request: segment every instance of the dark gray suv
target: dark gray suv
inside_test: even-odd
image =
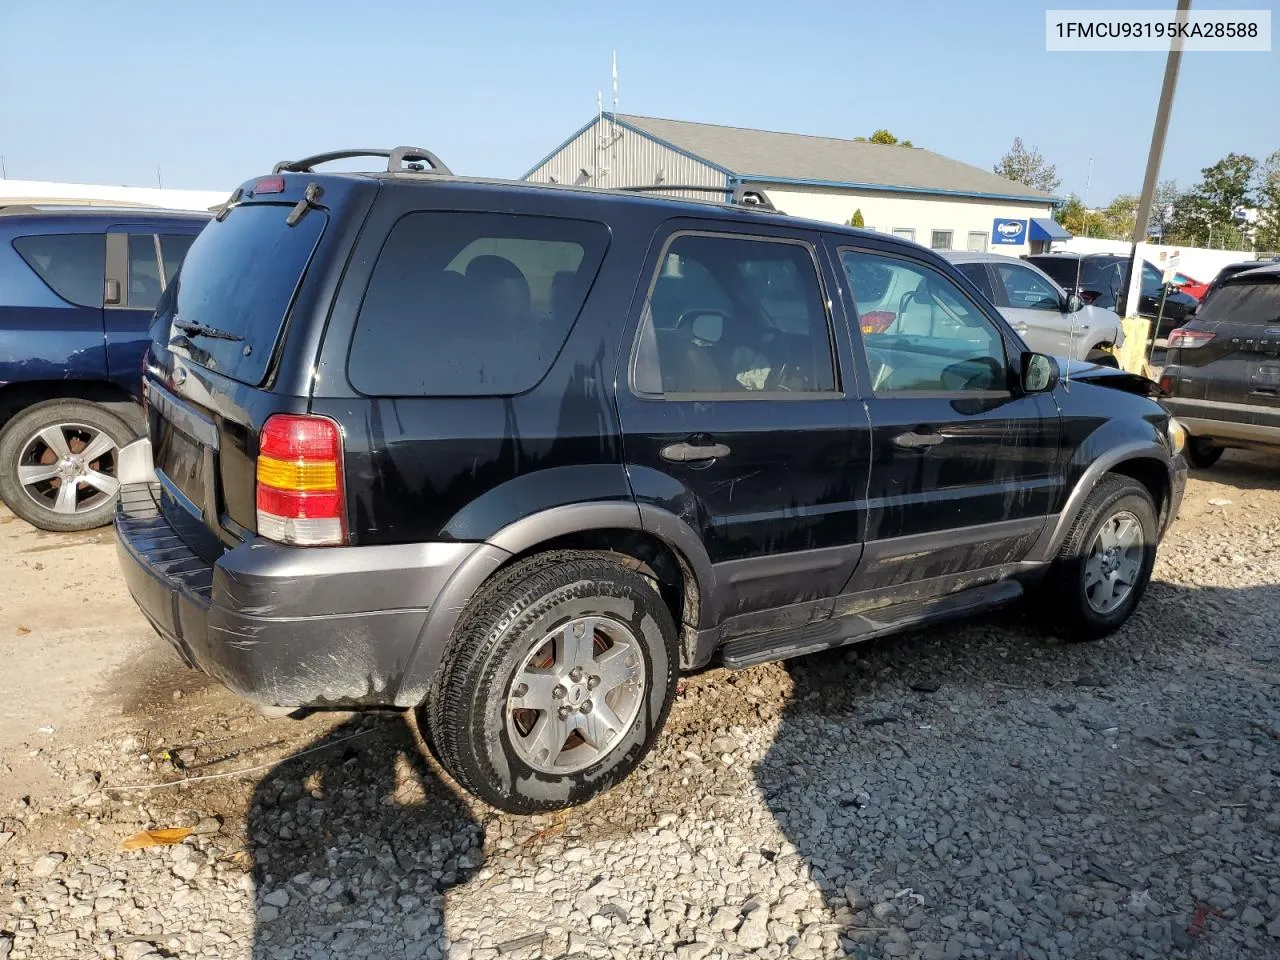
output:
[[[1280,449],[1280,263],[1241,272],[1227,278],[1205,300],[1194,318],[1170,334],[1168,360],[1159,382],[1169,395],[1164,404],[1189,431],[1188,458],[1196,467],[1212,467],[1226,447],[1256,447]]]

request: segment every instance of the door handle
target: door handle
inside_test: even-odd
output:
[[[942,443],[946,438],[940,433],[925,433],[912,431],[901,434],[893,438],[893,442],[896,446],[906,449],[923,449],[935,446]]]
[[[660,455],[666,460],[676,462],[692,462],[709,460],[727,457],[731,451],[727,445],[721,444],[698,445],[685,442],[665,446],[660,451]]]

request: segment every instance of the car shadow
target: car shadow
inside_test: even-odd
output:
[[[431,769],[407,717],[389,712],[356,715],[276,765],[255,788],[246,827],[247,849],[253,864],[255,923],[251,956],[256,960],[331,958],[363,956],[400,960],[444,956],[448,945],[444,930],[444,894],[473,875],[483,860],[483,829],[456,793]]]
[[[772,745],[755,771],[761,794],[836,919],[836,928],[795,927],[809,957],[1102,956],[1140,918],[1142,948],[1194,954],[1197,917],[1212,915],[1242,940],[1252,932],[1237,920],[1252,891],[1214,888],[1205,873],[1229,873],[1241,842],[1267,842],[1260,818],[1206,830],[1200,823],[1208,809],[1223,823],[1268,785],[1259,749],[1280,761],[1276,746],[1256,724],[1266,714],[1269,650],[1240,643],[1241,629],[1265,639],[1259,613],[1280,605],[1280,584],[1242,589],[1186,588],[1155,581],[1127,627],[1099,643],[1069,643],[1040,628],[1026,605],[997,615],[787,661],[794,689]]]
[[[1243,490],[1280,490],[1280,452],[1253,450],[1227,449],[1215,466],[1205,469],[1192,469],[1192,475],[1197,479],[1227,485]]]

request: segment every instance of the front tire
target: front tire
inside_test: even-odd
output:
[[[1185,447],[1185,455],[1189,463],[1197,469],[1208,469],[1216,464],[1224,452],[1224,448],[1213,444],[1204,439],[1191,438]]]
[[[631,773],[657,739],[673,701],[678,665],[677,631],[672,615],[649,579],[599,553],[559,551],[531,557],[502,573],[477,593],[446,651],[441,676],[418,716],[426,739],[446,769],[462,787],[498,809],[523,815],[579,804],[612,787]]]
[[[1124,475],[1107,475],[1097,484],[1084,503],[1053,564],[1046,583],[1056,622],[1072,640],[1095,640],[1112,633],[1129,619],[1145,591],[1154,565],[1158,530],[1156,506],[1150,493],[1140,482]]]
[[[1086,358],[1086,362],[1117,369],[1119,368],[1119,362],[1116,356],[1108,351],[1100,350],[1094,350],[1089,352]]]
[[[119,448],[133,440],[133,431],[118,417],[93,402],[77,400],[53,400],[36,404],[15,415],[0,432],[0,497],[16,515],[42,530],[61,532],[87,530],[107,524],[112,520],[119,485],[117,474]]]

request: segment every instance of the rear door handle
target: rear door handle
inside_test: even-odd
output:
[[[729,446],[722,444],[716,444],[698,445],[685,442],[665,446],[660,451],[660,455],[666,460],[676,462],[692,462],[716,459],[727,457],[731,452]]]
[[[935,446],[942,443],[946,438],[940,433],[925,433],[913,431],[901,434],[893,438],[893,442],[896,446],[906,449],[920,449]]]

